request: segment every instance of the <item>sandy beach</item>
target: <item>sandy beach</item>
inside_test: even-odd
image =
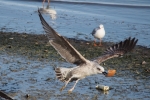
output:
[[[111,69],[115,69],[118,71],[114,77],[107,77],[100,75],[91,76],[80,81],[75,89],[72,94],[68,95],[68,89],[70,89],[73,83],[69,84],[65,90],[61,92],[58,90],[62,87],[63,83],[57,80],[55,76],[54,69],[56,67],[70,67],[75,65],[66,62],[53,48],[48,42],[47,38],[44,34],[40,21],[37,14],[37,8],[42,7],[42,3],[38,1],[26,1],[22,0],[17,2],[15,1],[7,1],[2,0],[0,3],[0,18],[2,19],[0,25],[0,90],[4,92],[16,100],[102,100],[116,100],[120,99],[137,100],[149,100],[150,98],[149,93],[150,95],[150,52],[150,44],[149,40],[150,36],[150,26],[149,22],[150,14],[146,13],[149,11],[149,7],[138,7],[138,5],[135,7],[126,7],[126,2],[123,8],[116,6],[110,6],[110,3],[106,2],[105,5],[81,3],[73,3],[75,2],[68,3],[62,0],[61,4],[58,0],[51,2],[51,8],[57,12],[57,16],[56,19],[52,20],[49,14],[43,14],[44,18],[48,21],[51,26],[62,35],[66,37],[69,42],[87,59],[92,59],[102,54],[105,49],[114,44],[129,37],[135,37],[139,39],[138,44],[132,52],[122,57],[109,60],[101,64],[106,70]],[[93,47],[93,38],[90,34],[93,28],[94,28],[101,23],[103,23],[106,30],[106,37],[104,38],[103,47]],[[96,84],[108,85],[112,89],[106,92],[99,90],[95,89]],[[143,5],[150,5],[147,3],[143,3]],[[139,15],[142,13],[144,15]],[[117,13],[113,12],[117,11]]]

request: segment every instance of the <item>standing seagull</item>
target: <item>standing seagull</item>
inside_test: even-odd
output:
[[[44,19],[41,14],[39,10],[38,9],[40,19],[42,24],[50,43],[55,49],[64,59],[70,63],[77,65],[77,66],[72,68],[68,68],[60,67],[55,69],[56,75],[56,76],[60,81],[65,82],[65,85],[60,89],[61,91],[66,87],[69,82],[75,81],[75,83],[72,88],[67,92],[70,93],[74,90],[74,89],[78,81],[88,76],[96,74],[103,74],[107,76],[108,74],[108,77],[110,73],[105,71],[103,67],[99,65],[101,63],[111,58],[122,56],[124,54],[132,50],[135,46],[138,40],[137,41],[134,37],[133,39],[129,38],[123,41],[123,43],[121,40],[121,42],[110,47],[105,51],[103,55],[99,57],[94,60],[91,61],[85,58],[69,43],[64,37],[60,35],[50,26],[48,24]]]
[[[101,24],[100,23],[99,27],[98,27],[94,29],[93,30],[91,34],[93,35],[95,39],[94,42],[94,46],[97,46],[96,42],[96,38],[100,40],[100,42],[99,46],[103,46],[102,45],[101,41],[102,43],[102,39],[105,35],[105,30],[103,25]]]

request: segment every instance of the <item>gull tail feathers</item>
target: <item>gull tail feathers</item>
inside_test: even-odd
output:
[[[73,68],[68,68],[59,67],[55,68],[55,71],[57,79],[58,79],[63,82],[66,82],[68,80],[66,78],[68,74]]]

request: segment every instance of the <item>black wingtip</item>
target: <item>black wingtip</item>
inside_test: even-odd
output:
[[[39,7],[38,9],[38,15],[40,12]]]
[[[41,16],[40,8],[38,8],[38,15]]]
[[[123,41],[119,42],[119,43],[112,46],[107,49],[104,53],[104,54],[109,53],[121,52],[125,53],[130,52],[133,48],[134,50],[134,48],[138,41],[139,40],[134,37],[135,38],[128,37],[130,38],[128,38]]]

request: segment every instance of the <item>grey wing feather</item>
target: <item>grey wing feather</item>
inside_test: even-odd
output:
[[[109,59],[116,57],[118,57],[127,53],[128,52],[130,52],[135,46],[138,40],[139,39],[132,38],[132,40],[129,36],[129,38],[125,40],[122,42],[122,41],[119,43],[112,46],[105,50],[103,55],[95,59],[94,61],[98,62],[99,64]]]
[[[67,61],[74,64],[79,65],[85,63],[86,63],[87,60],[70,44],[65,38],[61,36],[50,26],[48,24],[44,19],[39,10],[38,9],[40,19],[44,29],[46,33],[46,35],[48,38],[50,43],[55,49],[56,50],[57,50],[60,55]]]
[[[98,29],[101,29],[98,27],[94,29],[93,30],[91,34],[94,35]]]

